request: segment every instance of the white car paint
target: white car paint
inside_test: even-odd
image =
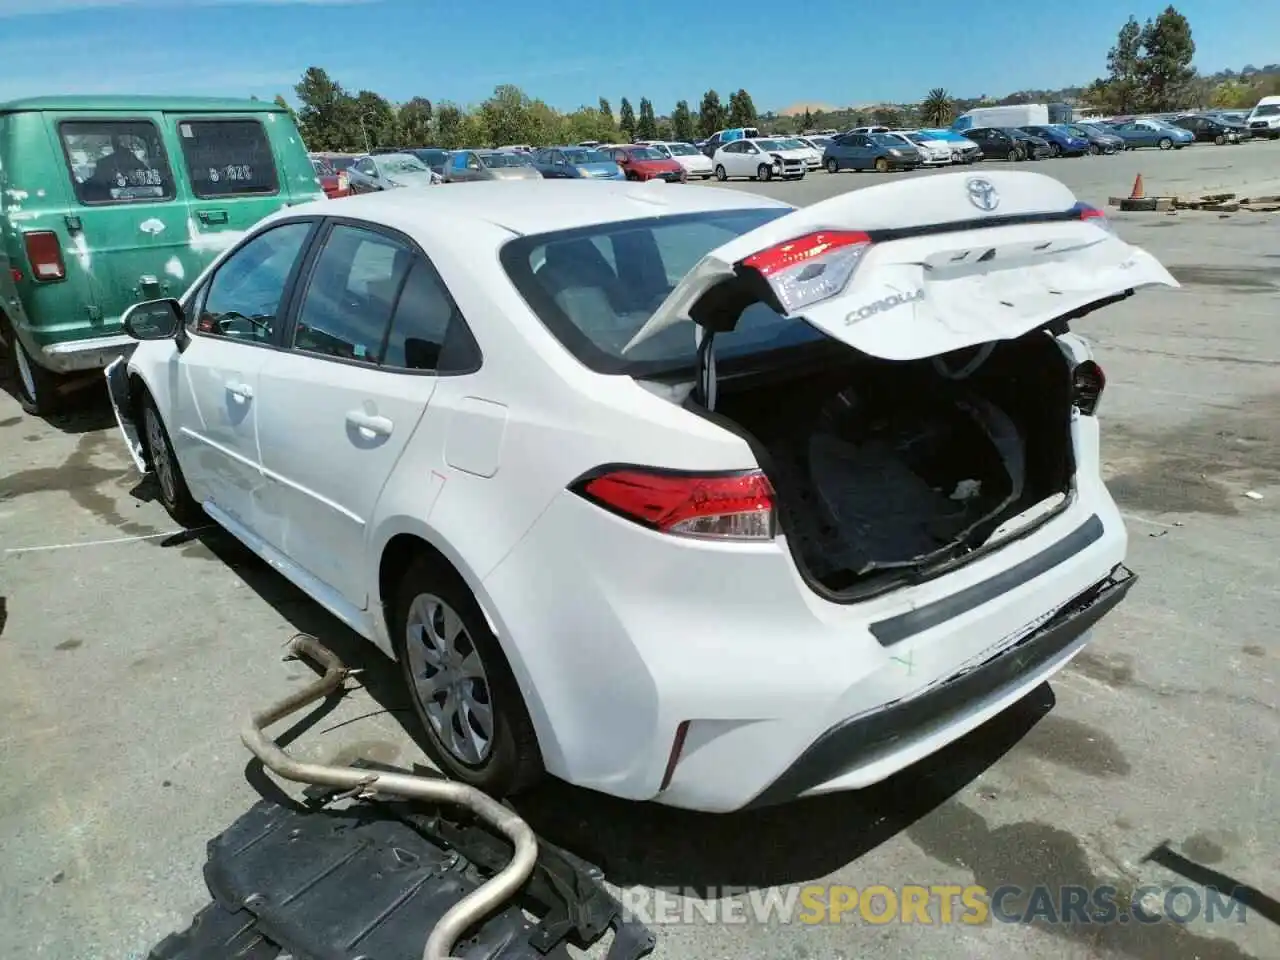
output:
[[[717,179],[746,178],[757,178],[761,166],[769,167],[772,177],[799,178],[804,176],[808,168],[807,151],[800,149],[788,149],[782,145],[782,138],[745,138],[724,143],[715,152],[712,162]]]
[[[1003,171],[984,179],[1001,198],[991,215],[970,205],[971,179],[960,173],[871,187],[797,210],[772,199],[728,190],[679,191],[626,183],[484,182],[466,191],[396,191],[346,199],[339,214],[408,235],[434,264],[484,355],[478,370],[457,376],[414,375],[193,334],[181,351],[172,340],[146,341],[108,371],[113,403],[135,461],[142,463],[127,394],[145,389],[161,411],[192,493],[211,517],[357,632],[391,653],[378,571],[388,545],[397,534],[418,537],[439,551],[471,590],[509,660],[549,773],[616,796],[708,811],[736,810],[760,795],[831,726],[922,695],[1020,639],[1123,562],[1127,541],[1123,520],[1101,480],[1097,418],[1077,414],[1070,425],[1078,474],[1072,502],[1039,527],[939,577],[851,604],[830,603],[804,584],[782,536],[754,541],[703,539],[648,530],[569,492],[570,483],[602,465],[625,463],[703,472],[758,469],[744,439],[626,376],[595,373],[562,347],[509,280],[496,253],[520,235],[709,211],[774,210],[783,215],[706,254],[634,339],[687,320],[695,299],[748,255],[815,230],[863,230],[951,223],[946,232],[863,248],[847,288],[804,312],[806,321],[865,352],[887,357],[923,357],[1031,329],[1042,319],[1136,286],[1176,283],[1154,260],[1091,220],[982,227],[982,216],[1066,212],[1076,201],[1070,190],[1042,175]],[[882,751],[803,791],[805,795],[867,786],[948,745],[1056,673],[1089,639],[1087,632],[994,691],[961,702],[938,723],[897,738]],[[1024,583],[887,650],[872,636],[870,625],[974,588],[1053,547],[1087,521],[1100,525],[1096,541]],[[922,298],[856,323],[849,316],[871,298],[920,287]],[[280,211],[253,229],[252,236],[291,218],[333,216],[333,204],[318,202]],[[351,426],[382,422],[396,449],[380,447]],[[1090,357],[1085,341],[1066,333],[1058,343],[1077,363]],[[196,278],[194,292],[235,250]],[[990,249],[998,255],[981,260],[959,255]]]
[[[799,137],[783,137],[778,139],[803,157],[808,171],[814,171],[822,168],[822,152],[804,139]]]
[[[713,174],[713,165],[711,160],[690,144],[676,141],[645,141],[643,145],[650,146],[666,157],[674,160],[686,170],[690,179],[694,178],[709,179]]]
[[[921,134],[917,131],[895,131],[889,135],[902,139],[910,146],[916,149],[921,155],[924,166],[935,166],[951,164],[954,160],[954,152],[951,145],[947,141],[931,138]]]

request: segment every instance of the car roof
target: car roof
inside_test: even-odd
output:
[[[285,108],[274,102],[248,99],[132,95],[62,95],[24,98],[0,104],[0,113],[43,111],[66,111],[101,112],[138,111],[262,113],[286,113]]]
[[[573,180],[539,180],[519,181],[485,181],[458,188],[383,191],[344,198],[339,212],[332,201],[318,201],[282,210],[280,215],[339,215],[356,217],[415,233],[441,231],[443,235],[469,222],[490,224],[520,236],[638,219],[694,213],[767,208],[793,209],[789,203],[728,189],[675,187],[660,183],[635,183],[623,181],[584,183]]]

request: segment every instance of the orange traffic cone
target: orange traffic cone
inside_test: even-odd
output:
[[[1129,199],[1133,200],[1144,199],[1145,195],[1142,175],[1139,173],[1135,178]]]

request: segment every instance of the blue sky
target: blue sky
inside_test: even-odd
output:
[[[1154,16],[1165,4],[1125,7],[1103,0],[1040,4],[1002,0],[928,0],[875,4],[678,3],[661,5],[530,0],[428,3],[409,0],[0,0],[0,100],[47,93],[158,93],[272,97],[278,92],[293,100],[293,85],[307,65],[320,65],[351,91],[367,88],[399,101],[419,94],[434,101],[479,102],[499,83],[509,82],[563,110],[596,100],[649,97],[663,114],[681,97],[695,106],[704,90],[747,88],[759,109],[777,109],[801,101],[833,104],[917,100],[936,85],[963,97],[1086,82],[1105,71],[1105,55],[1126,15]],[[1210,71],[1280,60],[1280,3],[1190,0],[1177,6],[1189,18],[1197,44],[1196,66]]]

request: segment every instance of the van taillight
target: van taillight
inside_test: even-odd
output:
[[[695,538],[721,540],[768,540],[774,537],[774,491],[767,477],[760,470],[725,474],[702,474],[620,467],[588,474],[571,486],[571,490],[607,510],[655,531]]]
[[[65,280],[66,275],[59,238],[53,231],[33,231],[24,234],[24,242],[33,277],[37,282],[48,282]]]
[[[1092,415],[1096,412],[1097,406],[1106,383],[1105,375],[1102,369],[1096,362],[1090,360],[1077,365],[1073,372],[1073,403],[1083,414]]]

